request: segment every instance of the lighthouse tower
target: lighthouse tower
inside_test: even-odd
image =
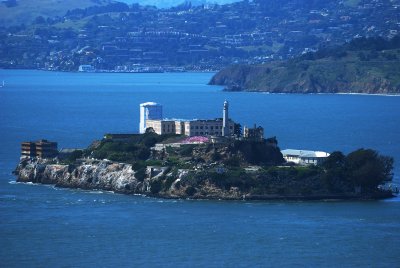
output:
[[[226,137],[229,136],[230,136],[229,123],[229,117],[228,112],[229,108],[229,104],[225,99],[223,109],[223,119],[222,136]]]

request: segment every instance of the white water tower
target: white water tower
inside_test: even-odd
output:
[[[139,133],[143,134],[146,130],[146,120],[160,120],[163,118],[162,111],[162,105],[158,104],[154,102],[148,102],[140,104],[140,120]]]

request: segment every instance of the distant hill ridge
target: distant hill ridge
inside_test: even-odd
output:
[[[0,26],[8,26],[13,25],[28,24],[34,21],[38,16],[49,17],[64,16],[68,10],[76,8],[85,8],[93,6],[98,6],[107,5],[116,1],[110,0],[61,0],[8,0],[0,2]]]
[[[292,60],[271,62],[261,65],[239,65],[231,66],[222,70],[213,77],[209,84],[226,86],[225,91],[258,91],[276,93],[356,93],[379,94],[400,94],[400,37],[398,36],[390,40],[385,40],[381,38],[360,38],[340,47],[322,49],[313,53],[308,53]]]
[[[118,3],[119,2],[129,4],[151,5],[160,8],[166,8],[180,5],[186,2],[195,5],[210,3],[224,4],[241,1],[239,0],[193,0],[189,1],[181,0],[67,0],[69,1],[61,0],[2,0],[0,3],[0,25],[5,26],[25,24],[28,24],[34,21],[38,16],[49,17],[64,16],[69,10],[78,9],[84,9],[89,7],[104,6],[114,3]]]

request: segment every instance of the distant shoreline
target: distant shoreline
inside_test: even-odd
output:
[[[325,92],[319,93],[308,93],[296,92],[292,93],[288,92],[271,92],[255,90],[235,90],[235,91],[223,89],[224,92],[235,93],[253,93],[277,95],[347,95],[368,96],[375,96],[396,97],[400,97],[400,93],[390,93],[386,94],[380,93],[362,93],[344,92],[328,93],[330,92],[323,93]],[[220,85],[210,85],[213,86],[222,86]]]
[[[390,93],[386,94],[380,93],[356,93],[352,92],[320,93],[305,93],[297,92],[293,93],[287,92],[271,92],[255,90],[246,90],[248,89],[240,90],[228,90],[225,88],[223,88],[222,91],[232,93],[255,93],[277,95],[346,95],[369,96],[373,96],[396,97],[400,97],[400,93],[396,94],[397,93]],[[183,73],[181,74],[188,73],[203,73],[214,74],[219,71],[196,71],[174,72],[137,72],[115,71],[102,71],[88,72],[70,71],[56,70],[34,69],[8,69],[0,68],[0,70],[7,71],[35,71],[57,73],[64,73],[87,74],[176,74]],[[221,87],[223,85],[210,85],[215,86]]]
[[[147,74],[145,73],[152,74],[158,74],[179,73],[207,73],[214,74],[218,72],[218,70],[203,70],[205,71],[200,70],[196,70],[176,71],[152,72],[139,72],[119,71],[110,71],[106,70],[98,71],[90,71],[86,72],[82,71],[76,71],[56,70],[36,69],[32,69],[26,68],[28,69],[20,68],[10,69],[0,68],[0,70],[9,71],[41,71],[45,72],[74,73],[80,73],[85,74],[83,73],[90,74],[116,74],[120,73],[129,74]]]

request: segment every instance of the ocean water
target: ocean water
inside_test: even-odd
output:
[[[277,136],[281,149],[288,148],[331,151],[340,150],[346,153],[359,148],[372,148],[395,158],[395,184],[400,182],[400,97],[351,95],[295,95],[251,93],[229,93],[221,91],[221,87],[206,85],[212,73],[146,74],[105,74],[65,73],[18,70],[0,70],[0,81],[4,79],[6,84],[0,92],[0,267],[108,267],[112,266],[181,267],[214,267],[283,266],[332,267],[343,266],[400,267],[400,198],[381,201],[357,202],[246,202],[167,200],[115,194],[106,192],[59,189],[49,186],[16,183],[11,173],[19,159],[20,141],[44,138],[58,142],[60,148],[87,147],[94,139],[101,139],[104,133],[136,133],[139,125],[139,102],[154,101],[163,104],[165,116],[171,118],[210,118],[221,117],[223,100],[230,101],[230,115],[236,121],[248,126],[263,125],[267,136]]]

